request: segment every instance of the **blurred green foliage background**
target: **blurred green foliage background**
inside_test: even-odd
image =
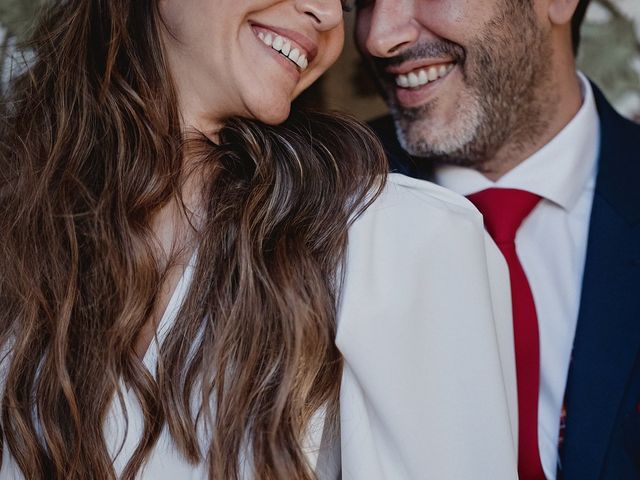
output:
[[[41,0],[0,0],[0,23],[6,28],[10,26],[10,28],[14,34],[21,34],[29,25],[30,21],[34,16],[41,4]]]

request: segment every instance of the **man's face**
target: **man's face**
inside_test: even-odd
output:
[[[551,44],[549,26],[542,22],[545,13],[536,11],[536,0],[363,0],[358,6],[356,41],[363,55],[370,59],[384,95],[393,115],[401,144],[413,155],[447,163],[471,166],[482,170],[496,160],[498,152],[525,146],[545,129],[545,121],[557,95],[551,87]]]

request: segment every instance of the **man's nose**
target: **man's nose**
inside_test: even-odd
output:
[[[343,14],[341,0],[296,0],[296,10],[307,15],[313,19],[316,28],[321,31],[326,31],[331,30],[341,24],[343,20]]]
[[[370,55],[383,58],[395,56],[407,46],[414,44],[417,40],[420,33],[418,23],[413,17],[413,1],[401,0],[378,0],[374,3],[370,18],[370,26],[366,40],[366,49]]]

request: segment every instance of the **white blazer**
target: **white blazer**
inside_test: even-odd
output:
[[[351,228],[336,342],[346,360],[341,393],[341,450],[343,479],[434,480],[504,480],[517,478],[517,403],[510,294],[507,264],[491,239],[485,232],[480,214],[467,199],[430,183],[392,173],[384,193]]]
[[[382,195],[351,227],[341,290],[337,342],[345,361],[340,403],[342,428],[338,439],[324,433],[322,411],[314,419],[307,443],[308,458],[321,480],[349,479],[368,480],[516,480],[516,390],[507,265],[484,232],[481,215],[462,197],[429,183],[392,174]],[[142,431],[142,413],[133,393],[125,394],[125,406],[129,419],[128,430],[119,401],[114,401],[104,430],[117,472],[121,472],[133,452]],[[191,465],[180,456],[165,428],[140,477],[145,480],[207,480],[205,465]],[[193,272],[193,264],[186,269],[161,320],[156,341],[152,343],[143,361],[154,374],[159,347],[171,326],[186,295]],[[23,479],[5,447],[0,479]],[[245,465],[245,478],[252,478],[250,465]]]

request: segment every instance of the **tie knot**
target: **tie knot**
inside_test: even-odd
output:
[[[469,195],[468,199],[474,204],[483,215],[486,228],[496,243],[513,243],[518,229],[524,220],[538,203],[542,197],[523,190],[513,189],[491,188]]]

